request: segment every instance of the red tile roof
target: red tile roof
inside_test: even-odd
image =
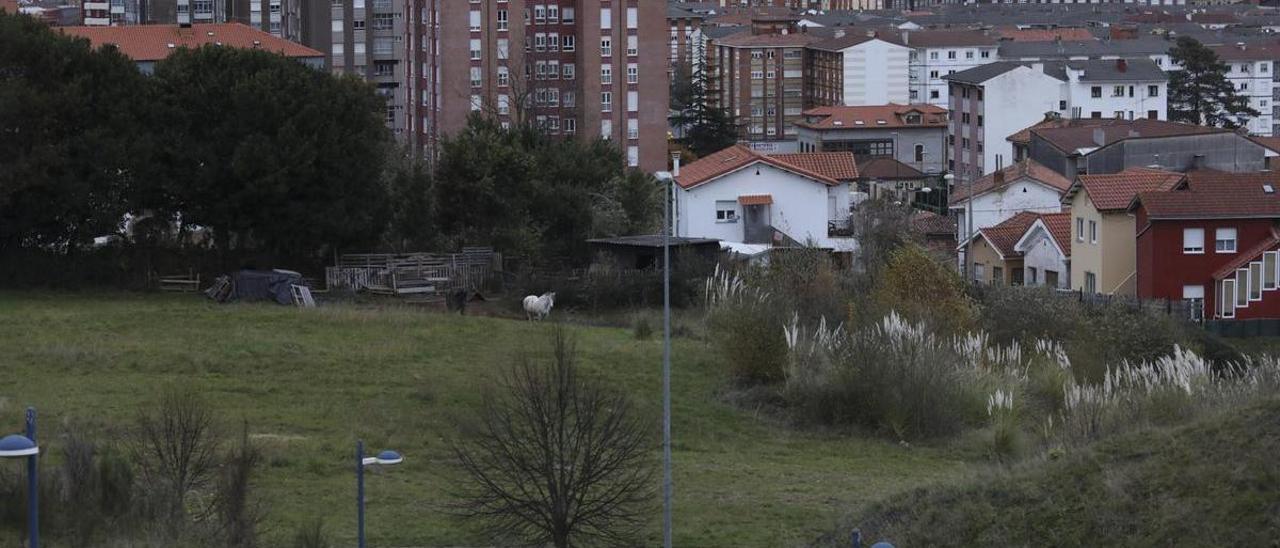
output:
[[[1270,42],[1272,43],[1251,43],[1243,45],[1219,45],[1210,47],[1222,61],[1258,61],[1262,60],[1271,61],[1280,57],[1280,43]]]
[[[1231,275],[1238,269],[1245,266],[1251,262],[1258,259],[1265,252],[1271,250],[1280,243],[1280,233],[1277,233],[1277,228],[1273,226],[1268,237],[1240,253],[1238,253],[1236,258],[1216,270],[1212,275],[1215,280],[1221,280]]]
[[[88,39],[95,48],[108,44],[114,45],[120,52],[136,61],[157,61],[165,58],[177,48],[196,48],[206,45],[218,45],[250,49],[261,49],[282,54],[289,57],[309,58],[324,57],[322,52],[276,37],[268,33],[239,23],[219,23],[215,24],[195,24],[190,28],[182,28],[177,25],[137,25],[110,27],[93,27],[79,26],[59,27],[60,32]]]
[[[828,153],[801,153],[772,156],[763,155],[743,145],[734,145],[682,167],[680,176],[676,177],[677,184],[686,189],[694,187],[758,162],[762,162],[784,170],[789,171],[828,185],[835,185],[844,180],[856,179],[857,175],[856,161],[852,152]]]
[[[945,127],[947,123],[947,110],[933,105],[904,105],[892,104],[869,106],[829,106],[819,107],[804,111],[805,121],[795,122],[797,126],[815,129],[899,128],[904,127]],[[921,115],[920,124],[906,124],[906,114],[915,112]]]
[[[1088,41],[1096,39],[1086,28],[1031,29],[1002,28],[996,31],[1000,39],[1018,42],[1043,42],[1059,40],[1068,41]]]
[[[773,200],[771,195],[765,194],[763,195],[742,195],[738,197],[738,202],[742,205],[750,206],[751,205],[765,205],[772,204]]]
[[[1023,211],[996,225],[978,230],[979,234],[986,239],[999,254],[1005,259],[1020,257],[1021,255],[1015,248],[1016,243],[1020,240],[1027,230],[1041,216],[1035,213]]]
[[[1145,208],[1149,218],[1154,220],[1169,219],[1273,218],[1280,219],[1280,194],[1275,193],[1280,187],[1280,173],[1229,173],[1213,171],[1188,172],[1186,183],[1170,191],[1138,192],[1129,209]],[[1267,192],[1263,185],[1270,185],[1272,192]]]
[[[1280,152],[1280,136],[1267,137],[1253,136],[1249,136],[1250,139],[1259,144],[1274,152]],[[1280,59],[1280,56],[1276,57]]]
[[[1070,212],[1060,212],[1062,213],[1042,214],[1039,215],[1039,220],[1044,223],[1049,233],[1062,251],[1069,257],[1071,256],[1071,248],[1072,216]]]
[[[1031,140],[1031,132],[1034,130],[1054,128],[1077,127],[1094,127],[1124,122],[1116,118],[1065,118],[1057,116],[1042,120],[1007,137],[1007,141],[1017,144],[1029,144]]]
[[[837,181],[847,182],[859,178],[859,171],[853,152],[811,152],[809,153],[794,153],[769,155],[771,158],[807,171],[820,174]]]
[[[1022,179],[1031,179],[1045,185],[1058,190],[1060,194],[1065,193],[1071,186],[1071,182],[1060,174],[1033,160],[1028,159],[996,172],[984,176],[973,183],[971,195],[969,185],[956,183],[952,189],[950,199],[953,203],[960,200],[967,199],[970,195],[978,196],[997,189],[1006,187]],[[997,183],[997,174],[1003,177],[1002,182]]]
[[[1079,190],[1084,190],[1095,208],[1101,212],[1126,210],[1137,194],[1143,192],[1165,191],[1172,190],[1185,178],[1179,173],[1147,168],[1130,168],[1117,173],[1081,175],[1069,194]]]

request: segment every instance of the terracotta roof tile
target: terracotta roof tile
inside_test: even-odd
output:
[[[1228,173],[1211,171],[1188,172],[1186,183],[1170,191],[1141,192],[1136,195],[1129,209],[1144,208],[1151,219],[1280,218],[1280,194],[1275,193],[1280,187],[1280,173]],[[1266,192],[1264,185],[1270,185],[1272,192]]]
[[[1185,177],[1181,174],[1167,171],[1145,168],[1130,168],[1117,173],[1081,175],[1078,179],[1077,185],[1086,192],[1095,209],[1101,212],[1126,210],[1136,194],[1143,192],[1166,191],[1171,190]]]
[[[712,154],[682,167],[680,176],[675,178],[678,185],[685,189],[694,187],[758,162],[762,162],[815,180],[830,185],[857,178],[856,160],[851,152],[813,153],[801,153],[766,156],[739,144]]]
[[[804,153],[775,154],[769,157],[808,171],[820,174],[837,181],[850,181],[859,178],[859,170],[853,152],[812,152]]]
[[[1065,193],[1071,186],[1071,182],[1060,174],[1033,160],[1028,159],[996,172],[984,176],[973,183],[971,195],[969,185],[956,183],[952,189],[950,199],[953,203],[960,200],[967,199],[970,195],[978,196],[997,189],[1002,188],[1022,179],[1031,179],[1058,190],[1060,194]],[[1003,182],[997,183],[997,173],[1003,178]]]
[[[1007,141],[1018,144],[1029,144],[1031,140],[1031,130],[1054,128],[1077,127],[1094,127],[1119,123],[1124,120],[1113,118],[1071,118],[1056,117],[1043,120],[1025,128],[1007,137]]]
[[[742,205],[767,205],[773,203],[772,195],[767,194],[761,195],[742,195],[738,197],[738,202]]]
[[[955,218],[941,215],[930,211],[919,211],[912,216],[911,221],[914,228],[921,233],[927,235],[950,235],[955,236],[957,233],[957,222]]]
[[[1034,29],[1001,28],[996,31],[1000,39],[1017,42],[1043,42],[1059,40],[1068,41],[1079,41],[1095,39],[1088,29],[1080,28]]]
[[[1058,245],[1068,257],[1071,255],[1072,235],[1072,216],[1070,212],[1060,212],[1062,213],[1042,214],[1039,215],[1039,220],[1044,223],[1050,234]]]
[[[1280,152],[1280,136],[1267,137],[1253,136],[1248,137],[1255,142],[1275,152]],[[1279,54],[1276,58],[1280,58]]]
[[[805,120],[796,122],[797,126],[815,129],[843,129],[901,127],[945,127],[947,123],[947,110],[933,105],[904,105],[892,104],[869,106],[828,106],[809,109],[803,113]],[[920,124],[906,124],[906,114],[914,112],[921,114]]]
[[[1027,230],[1041,216],[1035,213],[1023,211],[996,225],[978,230],[979,234],[987,240],[1000,254],[1004,259],[1022,256],[1015,248],[1015,244],[1020,240]]]
[[[322,52],[274,36],[266,32],[238,23],[218,23],[214,24],[195,24],[188,28],[182,28],[177,25],[137,25],[110,27],[71,26],[58,28],[59,32],[88,39],[96,47],[108,44],[114,45],[121,53],[136,61],[157,61],[165,58],[177,48],[196,48],[206,45],[218,45],[249,49],[261,49],[293,57],[309,58],[324,57]]]
[[[858,165],[860,178],[865,179],[918,179],[927,178],[926,174],[911,166],[889,157],[872,157],[862,160]]]

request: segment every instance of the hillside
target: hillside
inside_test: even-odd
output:
[[[1008,473],[992,474],[956,485],[917,490],[870,509],[855,521],[869,538],[886,538],[901,546],[1280,546],[1280,398],[1266,403],[1200,421],[1179,429],[1148,431],[1119,438],[1053,461],[1026,464]]]

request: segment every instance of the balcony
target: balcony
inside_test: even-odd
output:
[[[854,235],[854,231],[850,217],[845,219],[828,220],[828,237],[835,238],[852,238]]]

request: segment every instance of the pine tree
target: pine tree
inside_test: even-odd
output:
[[[706,83],[706,76],[702,66],[698,66],[692,73],[688,87],[688,100],[685,109],[677,111],[672,121],[674,126],[687,128],[681,142],[699,157],[710,154],[733,145],[738,139],[738,130],[732,119],[723,111],[710,105]]]
[[[1184,36],[1178,39],[1177,44],[1170,51],[1171,60],[1183,69],[1171,72],[1169,90],[1169,116],[1171,120],[1218,127],[1235,128],[1245,125],[1251,117],[1258,116],[1259,112],[1249,106],[1248,98],[1237,94],[1233,84],[1227,78],[1228,66],[1210,49],[1193,38]]]

